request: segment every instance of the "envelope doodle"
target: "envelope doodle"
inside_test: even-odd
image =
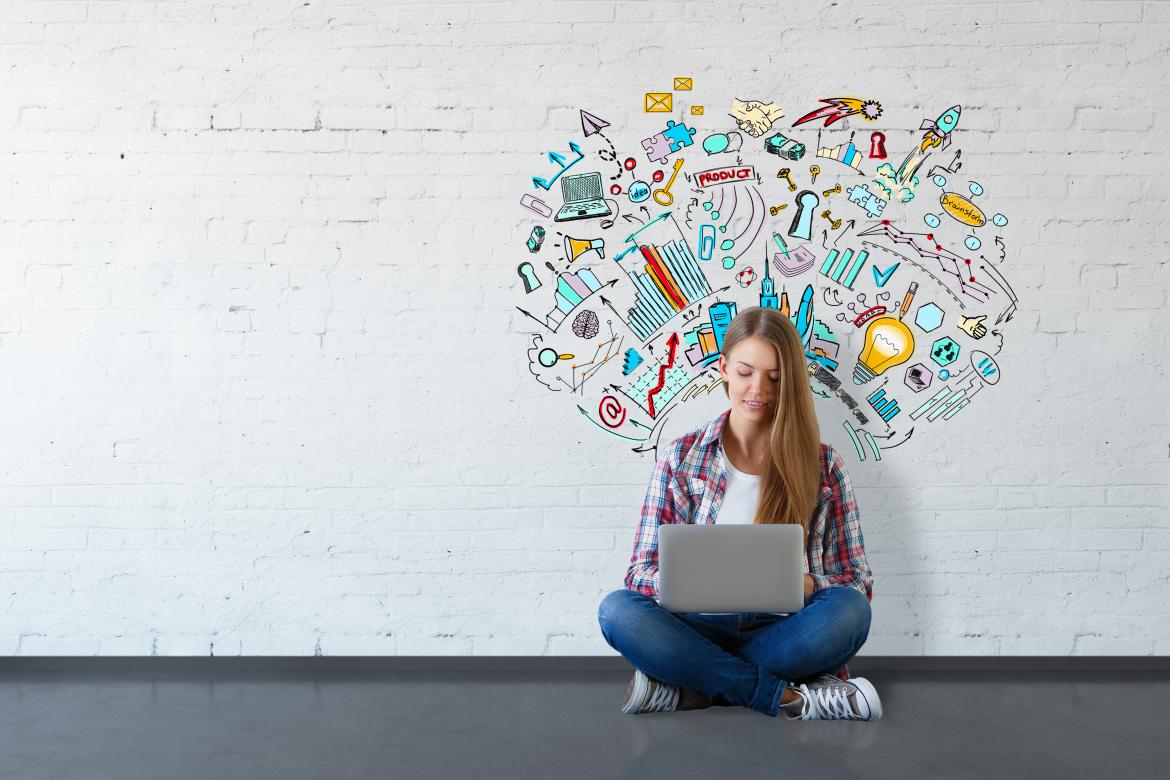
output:
[[[649,113],[660,112],[664,112],[668,113],[672,111],[672,93],[668,92],[664,93],[652,92],[647,92],[644,98],[644,112]]]

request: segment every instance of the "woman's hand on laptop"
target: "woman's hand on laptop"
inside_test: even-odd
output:
[[[815,582],[809,573],[804,573],[804,599],[806,603],[815,589]]]

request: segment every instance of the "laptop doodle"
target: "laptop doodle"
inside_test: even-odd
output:
[[[564,176],[561,180],[562,190],[565,203],[555,216],[554,221],[567,221],[608,216],[612,213],[602,196],[601,174],[595,172],[580,175]]]

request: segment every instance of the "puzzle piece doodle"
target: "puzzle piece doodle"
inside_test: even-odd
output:
[[[693,137],[697,130],[688,127],[684,124],[678,125],[674,120],[670,120],[662,134],[672,141],[671,152],[678,152],[683,146],[689,146],[693,144]]]
[[[671,143],[662,132],[641,141],[649,160],[663,165],[673,150]]]
[[[862,207],[870,217],[875,217],[880,215],[889,201],[880,198],[875,194],[870,192],[865,184],[852,186],[848,191],[848,195],[849,201]]]

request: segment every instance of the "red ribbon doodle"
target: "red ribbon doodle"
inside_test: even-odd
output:
[[[859,315],[854,321],[855,327],[860,327],[869,321],[887,312],[886,306],[877,305],[866,310]]]

